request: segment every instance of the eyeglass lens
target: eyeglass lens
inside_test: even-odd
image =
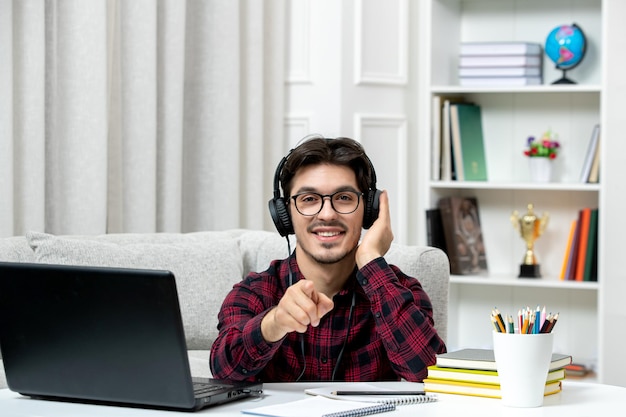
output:
[[[292,197],[295,203],[296,208],[302,215],[309,216],[315,215],[322,210],[326,198],[327,196],[330,200],[332,208],[338,213],[343,214],[348,214],[354,212],[358,207],[361,194],[353,191],[339,191],[329,195],[324,195],[312,192],[301,193]]]

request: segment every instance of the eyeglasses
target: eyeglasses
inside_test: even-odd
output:
[[[354,212],[358,208],[361,197],[363,193],[352,191],[338,191],[332,194],[323,195],[315,192],[305,192],[297,194],[291,197],[298,212],[305,216],[313,216],[317,214],[322,210],[326,197],[328,197],[332,208],[339,214],[349,214]]]

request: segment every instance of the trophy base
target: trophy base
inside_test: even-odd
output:
[[[541,277],[540,270],[540,265],[536,264],[535,265],[531,265],[521,264],[520,267],[520,272],[518,277],[521,278],[539,278]]]

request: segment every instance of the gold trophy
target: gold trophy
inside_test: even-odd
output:
[[[533,210],[533,203],[527,205],[528,210],[526,214],[520,217],[517,211],[513,212],[510,218],[515,230],[519,231],[522,238],[526,244],[526,251],[523,262],[520,266],[519,278],[536,278],[541,277],[540,270],[540,266],[537,262],[534,251],[534,243],[543,233],[547,225],[549,218],[549,214],[544,212],[541,218],[537,217]]]

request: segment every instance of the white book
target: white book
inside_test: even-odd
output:
[[[542,71],[541,67],[535,66],[522,66],[520,67],[463,67],[459,68],[459,77],[509,77],[532,76],[542,76]]]
[[[595,153],[591,167],[591,168],[587,182],[590,183],[599,183],[599,171],[600,157],[601,139],[600,137],[601,135],[599,131],[598,138],[598,144],[597,142]]]
[[[445,100],[442,112],[442,132],[441,155],[441,180],[448,181],[452,180],[452,164],[451,141],[450,111],[450,100]]]
[[[461,136],[459,123],[458,104],[455,103],[450,106],[450,128],[452,148],[452,158],[454,162],[456,178],[457,181],[465,181],[461,141]]]
[[[460,53],[462,55],[542,55],[542,47],[540,43],[522,42],[465,42],[461,44]]]
[[[432,115],[431,138],[431,179],[436,181],[441,179],[441,129],[442,125],[441,120],[442,104],[440,95],[434,95],[432,98]]]
[[[511,56],[460,56],[459,61],[459,67],[518,67],[541,66],[542,62],[541,55],[528,55],[530,56],[523,55]]]
[[[585,183],[589,181],[591,170],[598,146],[599,135],[600,127],[598,123],[593,127],[591,138],[589,142],[582,169],[580,178],[580,182]]]
[[[461,86],[515,86],[538,85],[542,84],[542,77],[462,77],[458,79]]]

